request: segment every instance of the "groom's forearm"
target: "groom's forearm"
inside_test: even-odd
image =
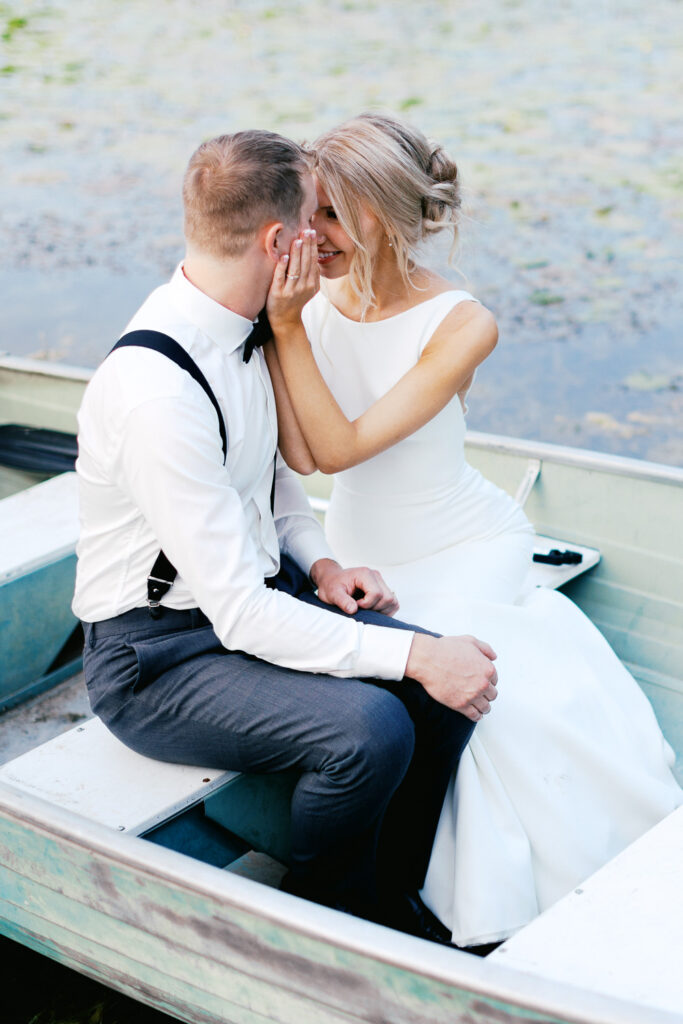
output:
[[[274,509],[274,519],[280,550],[289,555],[306,574],[310,573],[312,567],[318,560],[333,559],[333,554],[325,538],[324,532],[312,508],[299,478],[278,458],[276,477]]]

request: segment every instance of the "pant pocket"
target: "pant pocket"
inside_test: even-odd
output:
[[[137,677],[132,687],[133,693],[137,694],[159,679],[164,673],[204,654],[228,654],[211,627],[201,627],[196,629],[158,636],[152,636],[129,641],[129,646],[134,652],[137,663]]]

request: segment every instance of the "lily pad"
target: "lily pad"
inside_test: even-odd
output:
[[[538,289],[531,293],[529,298],[531,303],[541,306],[546,306],[561,303],[565,301],[563,296],[549,291],[545,289]]]
[[[13,17],[8,20],[5,31],[2,34],[2,39],[6,42],[10,42],[15,32],[20,29],[27,27],[27,19],[24,17]]]
[[[621,383],[630,390],[647,391],[678,390],[680,378],[676,375],[652,374],[647,371],[642,370],[633,373],[626,377]]]
[[[585,423],[591,428],[605,433],[611,435],[625,439],[630,439],[636,434],[642,432],[644,428],[638,428],[632,425],[623,423],[617,420],[614,416],[607,412],[597,411],[586,412],[584,419]]]

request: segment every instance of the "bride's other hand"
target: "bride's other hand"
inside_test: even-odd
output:
[[[366,567],[344,569],[337,563],[329,559],[319,559],[311,569],[311,577],[318,590],[318,596],[326,603],[335,605],[348,614],[353,614],[360,609],[370,609],[392,616],[400,608],[395,594],[389,588],[380,573]]]
[[[293,241],[289,255],[282,256],[277,263],[266,304],[267,314],[274,334],[301,325],[301,312],[304,305],[317,293],[319,286],[319,275],[317,253],[317,236],[315,230],[309,228]]]
[[[497,698],[497,673],[493,662],[497,656],[488,644],[472,636],[434,638],[423,634],[415,634],[411,648],[405,674],[418,681],[434,699],[476,722],[491,710],[491,702]]]

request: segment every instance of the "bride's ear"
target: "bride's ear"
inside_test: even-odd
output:
[[[265,252],[274,263],[277,263],[281,256],[285,254],[288,250],[283,247],[283,240],[282,238],[284,225],[280,222],[274,222],[265,226],[261,232],[261,243]]]

